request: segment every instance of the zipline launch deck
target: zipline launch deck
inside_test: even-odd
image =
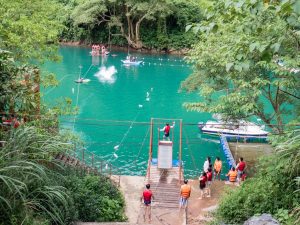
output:
[[[179,120],[180,137],[179,138],[179,150],[178,159],[173,160],[174,136],[175,120],[171,119],[155,119],[151,118],[151,132],[150,139],[149,158],[147,171],[146,176],[146,183],[150,184],[153,192],[154,198],[152,207],[171,208],[178,208],[179,202],[180,190],[180,186],[182,182],[183,178],[183,174],[181,156],[181,148],[182,140],[181,142],[182,134],[182,120]],[[157,158],[153,158],[153,132],[154,122],[160,125],[162,120],[167,121],[164,129],[158,129],[158,137],[157,154]],[[160,135],[161,130],[164,132],[164,136],[161,140]],[[173,125],[166,129],[170,122],[168,121],[173,121]],[[171,141],[169,138],[170,135]]]

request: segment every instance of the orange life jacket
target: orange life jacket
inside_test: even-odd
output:
[[[190,197],[191,189],[190,185],[185,184],[181,186],[181,195],[183,198],[187,198]]]

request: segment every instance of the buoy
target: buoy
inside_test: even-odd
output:
[[[148,97],[147,96],[146,101],[150,101],[150,98]]]
[[[113,154],[115,158],[118,158],[118,155],[115,153]]]
[[[72,92],[74,95],[75,90],[76,89],[72,88]]]
[[[113,147],[115,148],[113,149],[118,150],[119,149],[119,145],[117,145]]]
[[[141,108],[144,106],[140,104],[139,103],[138,107]]]
[[[108,164],[106,164],[105,167],[105,169],[108,169]]]
[[[153,89],[151,86],[151,91],[152,93]]]

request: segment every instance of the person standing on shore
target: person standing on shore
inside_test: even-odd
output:
[[[207,178],[205,171],[204,173],[203,171],[202,176],[199,177],[199,181],[200,193],[200,197],[197,199],[202,199],[204,196],[204,190],[206,186]]]
[[[148,184],[147,183],[146,188],[143,192],[141,198],[142,203],[143,201],[144,207],[144,222],[146,222],[146,216],[148,213],[149,223],[151,220],[151,202],[153,198],[154,200],[154,197],[151,190],[150,189],[150,184]]]
[[[187,206],[189,196],[190,198],[191,190],[191,186],[187,184],[188,182],[188,180],[184,180],[184,184],[181,186],[180,193],[181,197],[180,198],[180,209],[182,208],[186,208]]]
[[[222,162],[219,157],[216,157],[216,159],[214,163],[214,181],[218,176],[218,180],[220,180],[220,176],[222,168]]]
[[[208,156],[205,162],[204,161],[203,170],[206,174],[207,173],[209,168],[212,164],[211,163],[211,158]]]
[[[246,168],[246,163],[244,161],[243,157],[240,157],[239,160],[239,162],[236,167],[237,171],[237,175],[238,181],[240,184],[241,177]]]

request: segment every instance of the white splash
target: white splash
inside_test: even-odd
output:
[[[113,84],[116,80],[116,77],[113,75],[118,72],[117,71],[115,67],[113,66],[111,66],[107,68],[104,66],[102,66],[99,70],[94,76],[97,77],[100,82],[103,83]]]

